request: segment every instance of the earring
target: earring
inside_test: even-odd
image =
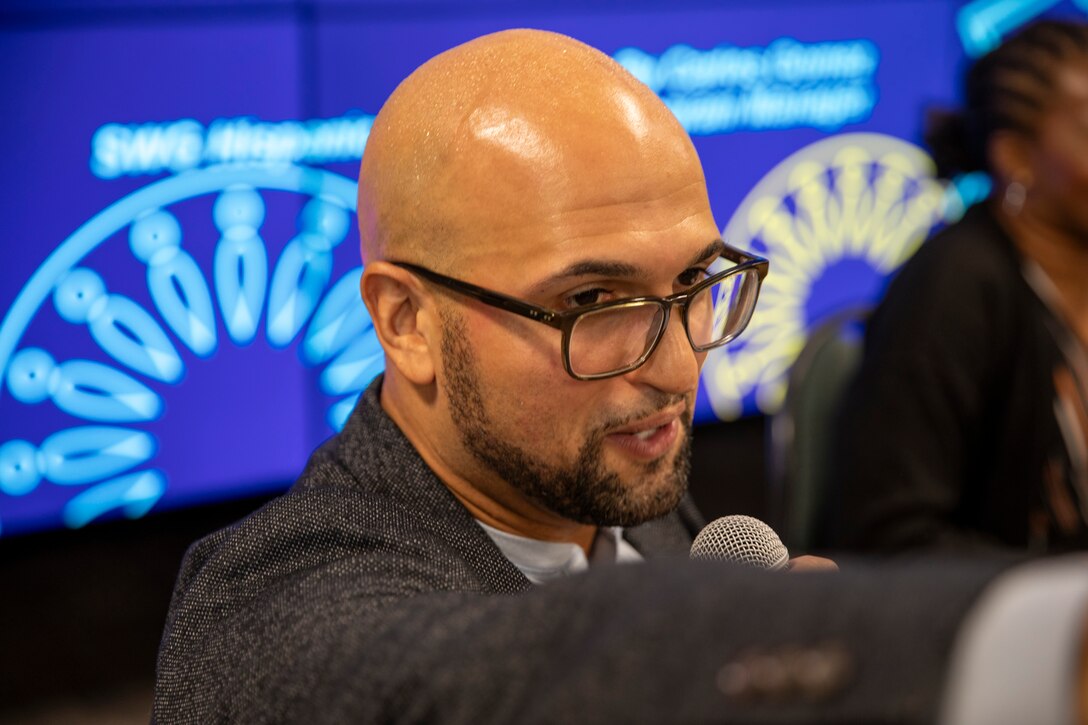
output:
[[[1014,217],[1020,214],[1026,200],[1028,190],[1026,186],[1019,181],[1011,181],[1006,185],[1002,205],[1003,211],[1008,215]]]

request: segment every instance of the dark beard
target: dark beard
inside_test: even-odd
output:
[[[605,469],[603,463],[603,448],[608,430],[624,425],[626,421],[610,421],[591,433],[570,466],[556,466],[534,457],[528,452],[498,437],[485,411],[475,357],[467,344],[462,319],[443,312],[443,366],[451,416],[464,446],[481,462],[502,479],[550,511],[570,520],[597,526],[633,526],[665,515],[676,507],[687,489],[690,466],[691,440],[690,415],[683,415],[682,444],[673,458],[662,457],[645,466],[648,476],[671,466],[665,481],[650,492],[639,491],[621,481],[618,475]],[[677,397],[663,395],[645,415],[675,403]]]

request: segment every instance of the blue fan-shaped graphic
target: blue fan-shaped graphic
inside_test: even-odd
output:
[[[9,396],[0,385],[0,415],[14,415],[18,406],[53,405],[67,425],[37,441],[17,439],[0,441],[0,498],[24,496],[42,485],[70,487],[73,493],[64,505],[63,521],[76,528],[115,508],[132,518],[142,516],[162,497],[169,481],[153,464],[160,443],[145,427],[163,413],[163,386],[177,385],[186,370],[178,345],[205,359],[224,344],[245,345],[253,340],[263,319],[268,344],[281,349],[299,340],[300,358],[311,367],[323,366],[319,387],[336,400],[326,414],[333,429],[340,429],[362,390],[382,368],[383,358],[358,291],[362,267],[352,268],[333,281],[333,249],[347,236],[355,209],[356,182],[328,171],[298,166],[231,166],[195,170],[151,184],[105,208],[60,244],[24,286],[0,325],[0,377]],[[127,228],[130,254],[145,266],[149,307],[108,288],[105,278],[85,260],[100,244]],[[183,228],[169,207],[185,200],[214,194],[213,221],[218,234],[211,274],[207,276],[184,246]],[[93,359],[59,359],[41,347],[20,345],[28,326],[38,315],[54,315],[70,326],[85,326],[98,352]],[[272,263],[260,229],[267,213],[262,192],[292,192],[305,198],[296,233]],[[217,316],[229,339],[219,339]]]

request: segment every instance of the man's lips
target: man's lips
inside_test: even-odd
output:
[[[683,408],[665,411],[635,421],[610,432],[605,439],[633,457],[646,460],[653,460],[668,452],[673,446],[680,432]]]
[[[610,432],[610,434],[636,434],[652,430],[666,425],[672,421],[680,418],[686,409],[682,406],[677,406],[637,420],[627,424]]]

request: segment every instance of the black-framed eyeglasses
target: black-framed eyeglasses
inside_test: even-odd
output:
[[[679,304],[689,343],[696,352],[705,352],[735,339],[748,325],[755,307],[761,284],[768,271],[769,261],[725,244],[718,260],[725,259],[737,265],[714,273],[685,291],[665,297],[641,296],[597,303],[565,311],[552,310],[406,262],[390,262],[425,279],[484,303],[556,328],[562,332],[562,353],[564,369],[577,380],[598,380],[630,372],[645,363],[653,353],[667,329],[672,307]]]

